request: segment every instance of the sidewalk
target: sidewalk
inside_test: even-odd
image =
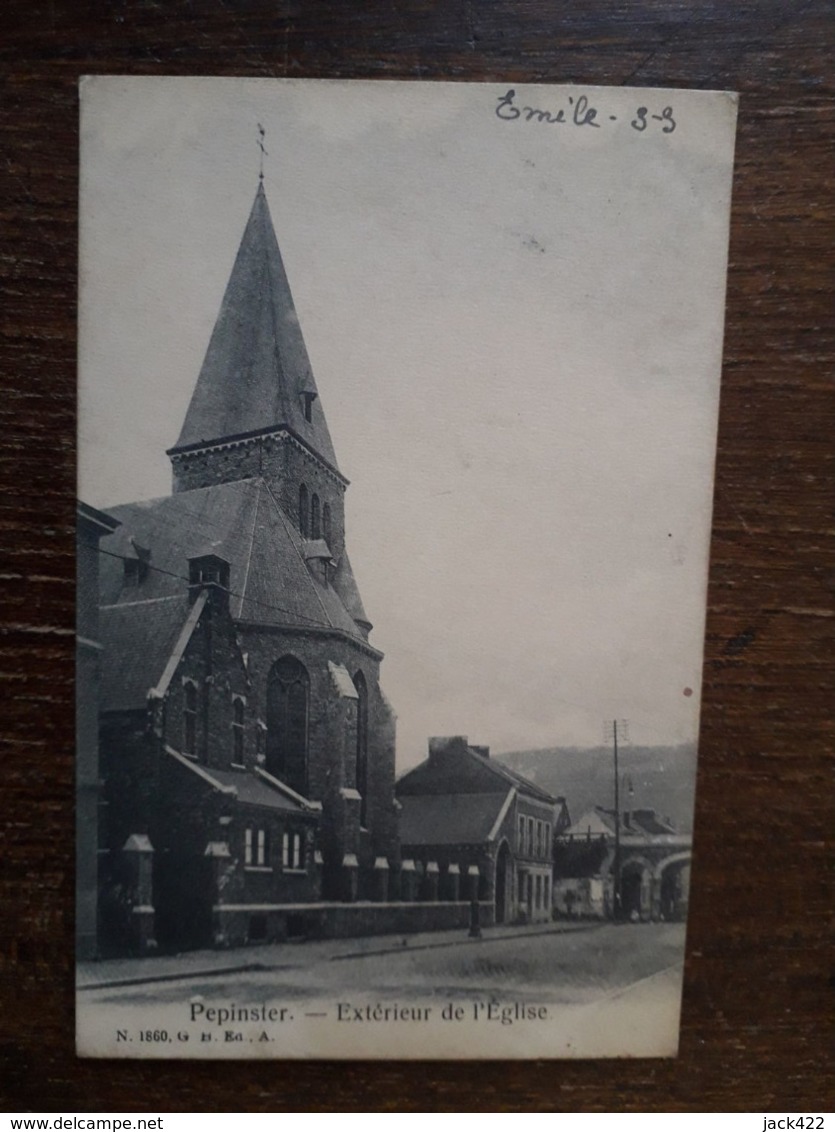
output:
[[[418,933],[409,935],[391,934],[363,937],[250,945],[225,951],[203,950],[171,955],[82,962],[76,967],[76,989],[80,992],[108,988],[257,971],[294,969],[318,960],[343,960],[365,955],[382,955],[407,950],[419,950],[485,943],[501,939],[593,930],[603,925],[605,921],[559,921],[551,923],[522,926],[503,925],[483,929],[480,939],[472,940],[465,929]]]

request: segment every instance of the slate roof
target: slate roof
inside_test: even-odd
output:
[[[106,606],[100,609],[100,638],[102,649],[100,705],[102,711],[131,710],[146,707],[149,690],[158,683],[190,611],[186,594],[179,594],[147,600],[138,600],[115,606]]]
[[[305,564],[304,541],[261,478],[197,488],[158,499],[112,507],[109,513],[122,524],[108,539],[107,552],[101,559],[101,602],[105,606],[185,594],[189,558],[214,554],[230,563],[230,611],[235,619],[267,625],[341,630],[358,640],[365,640],[339,592],[339,571],[329,586]],[[123,557],[136,557],[135,542],[150,551],[149,569],[139,585],[125,585]],[[342,580],[350,574],[350,566],[343,568]],[[349,586],[348,595],[353,604],[353,591]]]
[[[456,742],[453,747],[436,756],[431,757],[399,778],[396,789],[399,798],[410,795],[473,794],[498,794],[504,797],[510,787],[515,787],[526,794],[550,805],[556,804],[556,798],[526,778],[493,759],[486,757],[462,742]]]
[[[310,422],[306,418],[304,393],[317,394],[316,386],[290,288],[271,219],[263,184],[259,185],[183,426],[173,451],[232,436],[265,431],[285,424],[336,470],[335,454],[318,395],[310,402]]]
[[[222,770],[210,767],[203,767],[207,774],[223,786],[235,787],[239,802],[288,812],[299,813],[306,812],[300,804],[287,795],[276,789],[256,775],[244,770]]]
[[[542,801],[555,803],[559,800],[529,779],[504,765],[493,760],[487,760],[489,766],[507,781]]]
[[[630,823],[629,830],[639,830],[650,836],[671,834],[677,832],[670,823],[659,818],[654,810],[633,810],[628,814]]]
[[[621,836],[642,836],[649,838],[655,836],[676,834],[678,831],[669,823],[659,818],[654,810],[648,809],[622,811],[620,827]],[[590,831],[592,838],[601,834],[615,836],[615,811],[597,805],[593,811],[587,812],[565,832],[576,838],[584,838]]]
[[[487,841],[506,799],[506,793],[469,794],[450,794],[401,796],[400,837],[402,846],[468,844],[481,844]]]

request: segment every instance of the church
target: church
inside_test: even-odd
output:
[[[182,428],[169,456],[174,477],[171,496],[109,508],[100,520],[99,597],[99,918],[103,953],[231,945],[303,934],[311,927],[303,912],[331,903],[386,902],[398,897],[400,862],[395,776],[395,716],[380,686],[381,653],[376,649],[347,551],[344,501],[348,482],[338,465],[272,222],[261,179]]]

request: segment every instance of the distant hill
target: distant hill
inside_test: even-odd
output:
[[[619,765],[622,787],[621,809],[654,809],[660,816],[669,818],[674,826],[682,832],[692,832],[692,814],[695,792],[696,750],[693,744],[667,747],[645,747],[626,745],[619,751]],[[495,754],[495,758],[551,793],[565,796],[572,820],[578,820],[584,812],[596,805],[613,807],[613,756],[611,747],[591,748],[552,748]],[[633,792],[630,798],[627,779],[631,781]]]

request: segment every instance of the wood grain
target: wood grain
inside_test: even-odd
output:
[[[832,909],[833,589],[832,521],[833,389],[833,10],[829,1],[583,3],[574,6],[549,0],[347,3],[343,0],[6,0],[0,15],[2,253],[0,452],[4,489],[0,510],[0,686],[3,692],[0,1093],[5,1108],[74,1111],[163,1110],[816,1110],[832,1108],[830,926]],[[462,1064],[244,1064],[78,1062],[73,1053],[72,935],[73,847],[73,551],[78,75],[103,72],[268,75],[568,82],[736,89],[741,94],[708,626],[694,877],[680,1058],[674,1062]]]

